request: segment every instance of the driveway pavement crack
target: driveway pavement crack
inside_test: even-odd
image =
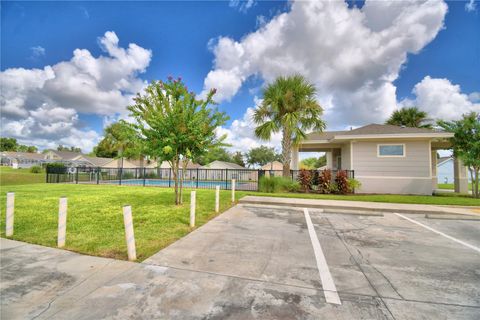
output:
[[[364,271],[360,264],[355,258],[351,251],[348,247],[344,239],[343,238],[337,231],[334,227],[330,220],[326,217],[323,218],[326,219],[330,226],[344,246],[345,248],[353,259],[354,263],[358,267],[360,271],[364,276],[369,284],[376,294],[378,298],[386,309],[390,315],[394,320],[396,319],[395,317],[383,299],[383,298],[379,293],[373,284],[367,276]]]

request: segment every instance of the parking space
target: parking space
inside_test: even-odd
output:
[[[420,313],[424,319],[477,319],[480,314],[480,253],[450,239],[422,227],[398,215],[371,216],[325,213],[320,210],[310,209],[309,213],[320,245],[340,298],[342,305],[334,307],[335,312],[346,312],[354,318],[363,311],[375,318],[414,319]],[[150,263],[182,269],[194,270],[271,283],[309,288],[322,292],[320,303],[327,304],[325,288],[314,250],[314,240],[308,230],[303,208],[292,208],[244,205],[228,212],[181,240],[146,261]],[[422,215],[408,215],[408,219],[412,219],[474,246],[478,245],[480,230],[480,221],[437,220],[427,219]]]
[[[2,240],[2,318],[71,319],[116,318],[225,319],[478,319],[480,314],[480,253],[475,250],[479,245],[480,221],[436,220],[417,215],[385,214],[381,216],[329,213],[317,209],[246,205],[239,204],[140,264],[78,255],[70,252]]]

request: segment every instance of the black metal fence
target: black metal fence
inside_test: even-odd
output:
[[[53,183],[99,184],[108,184],[163,187],[174,187],[174,173],[172,169],[168,168],[110,168],[88,167],[47,167],[46,174],[46,183]],[[184,178],[183,185],[188,188],[215,189],[217,185],[222,189],[227,190],[231,189],[232,179],[236,179],[235,186],[236,190],[254,191],[258,191],[259,178],[263,176],[269,177],[276,176],[282,176],[283,172],[279,170],[230,169],[207,169],[198,168],[194,169],[186,169],[184,173]],[[290,178],[297,181],[299,170],[290,170]],[[348,178],[354,178],[354,171],[350,170],[345,170],[347,173]],[[337,171],[332,169],[332,179],[334,179]]]

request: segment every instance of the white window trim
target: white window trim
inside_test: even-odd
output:
[[[390,143],[386,143],[382,144],[377,144],[377,157],[382,158],[405,158],[406,156],[406,144]],[[403,148],[403,155],[380,155],[380,147],[382,146],[402,146]]]

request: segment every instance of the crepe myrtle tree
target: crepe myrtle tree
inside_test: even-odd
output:
[[[461,120],[453,121],[438,121],[438,125],[446,131],[454,133],[454,137],[450,139],[452,143],[454,156],[459,158],[469,169],[472,183],[472,192],[474,197],[480,198],[479,190],[480,160],[480,113],[471,112],[471,113],[463,115]]]
[[[316,90],[314,85],[310,83],[301,75],[295,75],[287,77],[279,77],[271,84],[267,86],[263,93],[263,102],[254,112],[253,119],[257,126],[255,130],[255,135],[263,140],[269,140],[274,133],[282,132],[282,154],[283,176],[288,177],[290,174],[291,146],[297,145],[306,137],[306,133],[310,130],[321,131],[325,128],[325,123],[321,118],[323,110],[316,100]]]
[[[175,203],[178,205],[182,204],[182,193],[185,171],[189,162],[194,161],[205,154],[211,149],[222,145],[226,136],[217,137],[215,129],[224,124],[228,119],[225,113],[218,111],[213,100],[216,90],[212,89],[203,100],[198,98],[193,92],[189,92],[187,87],[180,78],[174,80],[170,75],[167,81],[153,81],[145,90],[144,94],[138,94],[134,99],[134,105],[127,107],[135,121],[134,125],[139,132],[143,140],[147,154],[162,161],[168,161],[172,169],[175,189]]]

